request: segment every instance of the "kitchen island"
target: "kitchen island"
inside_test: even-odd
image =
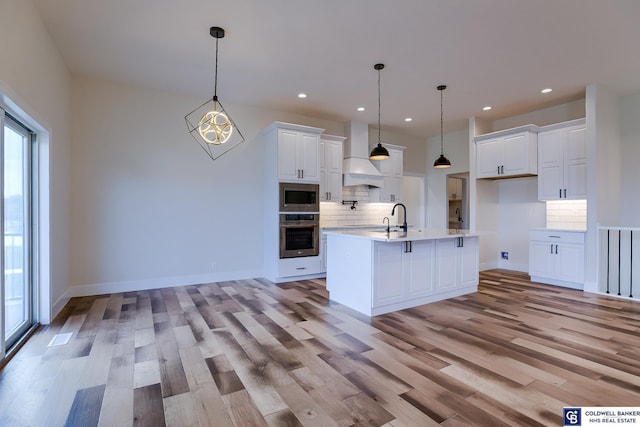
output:
[[[420,305],[477,291],[478,279],[478,236],[466,230],[443,230],[424,230],[394,231],[388,233],[384,230],[348,231],[327,231],[327,287],[329,298],[368,316],[373,316]]]

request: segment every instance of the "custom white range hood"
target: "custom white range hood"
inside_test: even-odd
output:
[[[354,121],[345,122],[345,132],[347,139],[344,145],[343,176],[343,185],[348,186],[365,185],[379,187],[383,187],[383,178],[381,174],[373,165],[369,159],[369,149],[368,124],[363,122]]]

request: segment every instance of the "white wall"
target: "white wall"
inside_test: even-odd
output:
[[[638,161],[640,157],[640,92],[622,98],[621,103],[621,172],[622,179],[621,188],[621,200],[620,225],[630,227],[640,227],[640,187],[638,184],[640,181],[640,168],[638,168]]]
[[[530,228],[546,227],[546,204],[537,200],[538,192],[537,177],[520,178],[497,181],[499,198],[498,219],[498,234],[497,253],[493,256],[498,257],[501,251],[509,252],[509,260],[498,259],[498,267],[512,270],[528,272],[529,244],[529,232]]]
[[[42,295],[52,306],[51,311],[41,312],[40,322],[47,323],[51,314],[55,315],[66,301],[65,294],[69,281],[69,143],[70,98],[70,75],[56,47],[46,30],[34,5],[29,0],[1,0],[0,5],[0,82],[0,92],[14,102],[28,117],[42,127],[33,126],[47,134],[49,139],[39,141],[46,145],[41,152],[42,170],[48,173],[48,195],[46,186],[40,191],[47,196],[40,207],[43,217],[40,224],[43,242],[40,253],[43,266],[41,286],[48,287]],[[45,257],[46,252],[50,254],[50,258]],[[50,206],[45,205],[50,199]]]
[[[585,117],[585,99],[581,99],[530,112],[492,121],[492,132],[512,128],[529,124],[534,124],[538,126],[544,126],[558,123],[558,119],[563,118],[559,121],[566,121],[583,118]]]
[[[621,110],[620,98],[609,89],[602,85],[591,84],[587,87],[586,98],[587,137],[588,161],[587,170],[588,174],[587,227],[585,246],[586,267],[585,272],[585,291],[597,291],[597,267],[598,262],[597,245],[597,226],[602,225],[619,225],[621,215],[621,197],[620,190],[622,185]]]

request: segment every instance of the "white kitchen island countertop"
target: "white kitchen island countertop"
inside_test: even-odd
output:
[[[326,234],[331,234],[344,235],[376,241],[387,242],[415,241],[424,240],[428,240],[445,239],[459,237],[477,237],[477,234],[465,229],[410,229],[406,232],[402,231],[392,231],[388,233],[382,228],[374,230],[336,230],[326,229],[322,231]]]

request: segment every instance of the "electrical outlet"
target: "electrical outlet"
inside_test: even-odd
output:
[[[509,253],[506,251],[502,251],[501,254],[501,259],[503,259],[508,260],[509,256]]]

